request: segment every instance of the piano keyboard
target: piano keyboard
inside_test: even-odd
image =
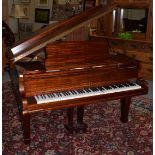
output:
[[[51,102],[61,101],[73,99],[87,97],[100,95],[105,94],[120,92],[132,90],[139,89],[141,88],[141,86],[135,83],[131,82],[126,82],[128,83],[116,84],[112,85],[103,87],[102,86],[98,87],[87,88],[83,89],[74,90],[59,92],[55,93],[47,94],[38,95],[34,96],[37,103],[38,104],[46,103]]]

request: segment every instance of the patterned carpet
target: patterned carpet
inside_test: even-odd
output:
[[[66,114],[65,109],[39,113],[37,114],[32,114],[31,121],[31,144],[26,146],[23,142],[21,124],[19,118],[18,111],[14,96],[11,87],[10,83],[4,83],[3,86],[3,119],[2,117],[3,125],[2,131],[3,137],[2,136],[3,142],[2,147],[3,155],[152,155],[152,142],[152,100],[147,98],[137,97],[133,98],[133,103],[130,111],[129,122],[124,124],[120,122],[119,100],[108,102],[101,103],[87,106],[85,110],[84,120],[88,125],[88,129],[86,133],[82,133],[69,135],[66,131],[63,124],[66,122]]]

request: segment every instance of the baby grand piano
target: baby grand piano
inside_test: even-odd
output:
[[[128,121],[128,114],[131,101],[131,97],[147,93],[148,89],[145,81],[139,78],[138,77],[138,73],[139,63],[136,61],[121,55],[115,54],[111,54],[108,49],[107,41],[93,41],[89,40],[83,41],[55,41],[64,35],[68,34],[79,25],[85,24],[92,19],[100,16],[100,14],[104,15],[115,8],[115,5],[108,8],[103,8],[101,5],[92,9],[86,11],[70,19],[57,24],[53,27],[49,26],[31,37],[19,43],[12,48],[11,51],[12,59],[11,57],[10,73],[21,117],[23,129],[23,135],[25,143],[30,143],[30,114],[37,112],[64,108],[67,109],[68,122],[66,126],[67,130],[72,133],[73,131],[86,130],[87,126],[83,121],[84,110],[84,106],[88,104],[97,103],[100,101],[104,101],[120,99],[121,107],[121,121],[125,123]],[[36,55],[39,50],[45,50],[45,58],[41,62],[31,56]],[[77,107],[77,122],[73,124],[73,113],[74,107]]]

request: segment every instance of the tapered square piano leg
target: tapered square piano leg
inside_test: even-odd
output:
[[[120,103],[121,101],[121,116],[120,120],[124,123],[128,122],[128,116],[131,102],[131,97],[127,97],[125,98],[121,98]]]
[[[25,113],[22,115],[22,119],[23,131],[23,136],[25,144],[29,144],[30,142],[30,114],[29,113]]]

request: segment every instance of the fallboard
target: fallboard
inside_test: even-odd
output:
[[[57,42],[49,44],[48,45],[46,48],[47,58],[45,62],[45,66],[47,70],[59,70],[63,69],[80,68],[78,67],[83,68],[95,65],[102,65],[105,60],[109,59],[110,55],[109,56],[107,42],[105,41],[67,41],[65,42]]]
[[[127,72],[125,68],[121,68],[111,67],[110,69],[108,68],[94,68],[87,70],[82,69],[63,71],[59,72],[44,72],[24,74],[23,78],[25,93],[27,97],[50,92],[58,92],[68,90],[73,90],[82,88],[93,87],[102,86],[120,82],[123,82],[128,80],[132,78],[137,78],[137,69],[133,68],[129,68]]]

